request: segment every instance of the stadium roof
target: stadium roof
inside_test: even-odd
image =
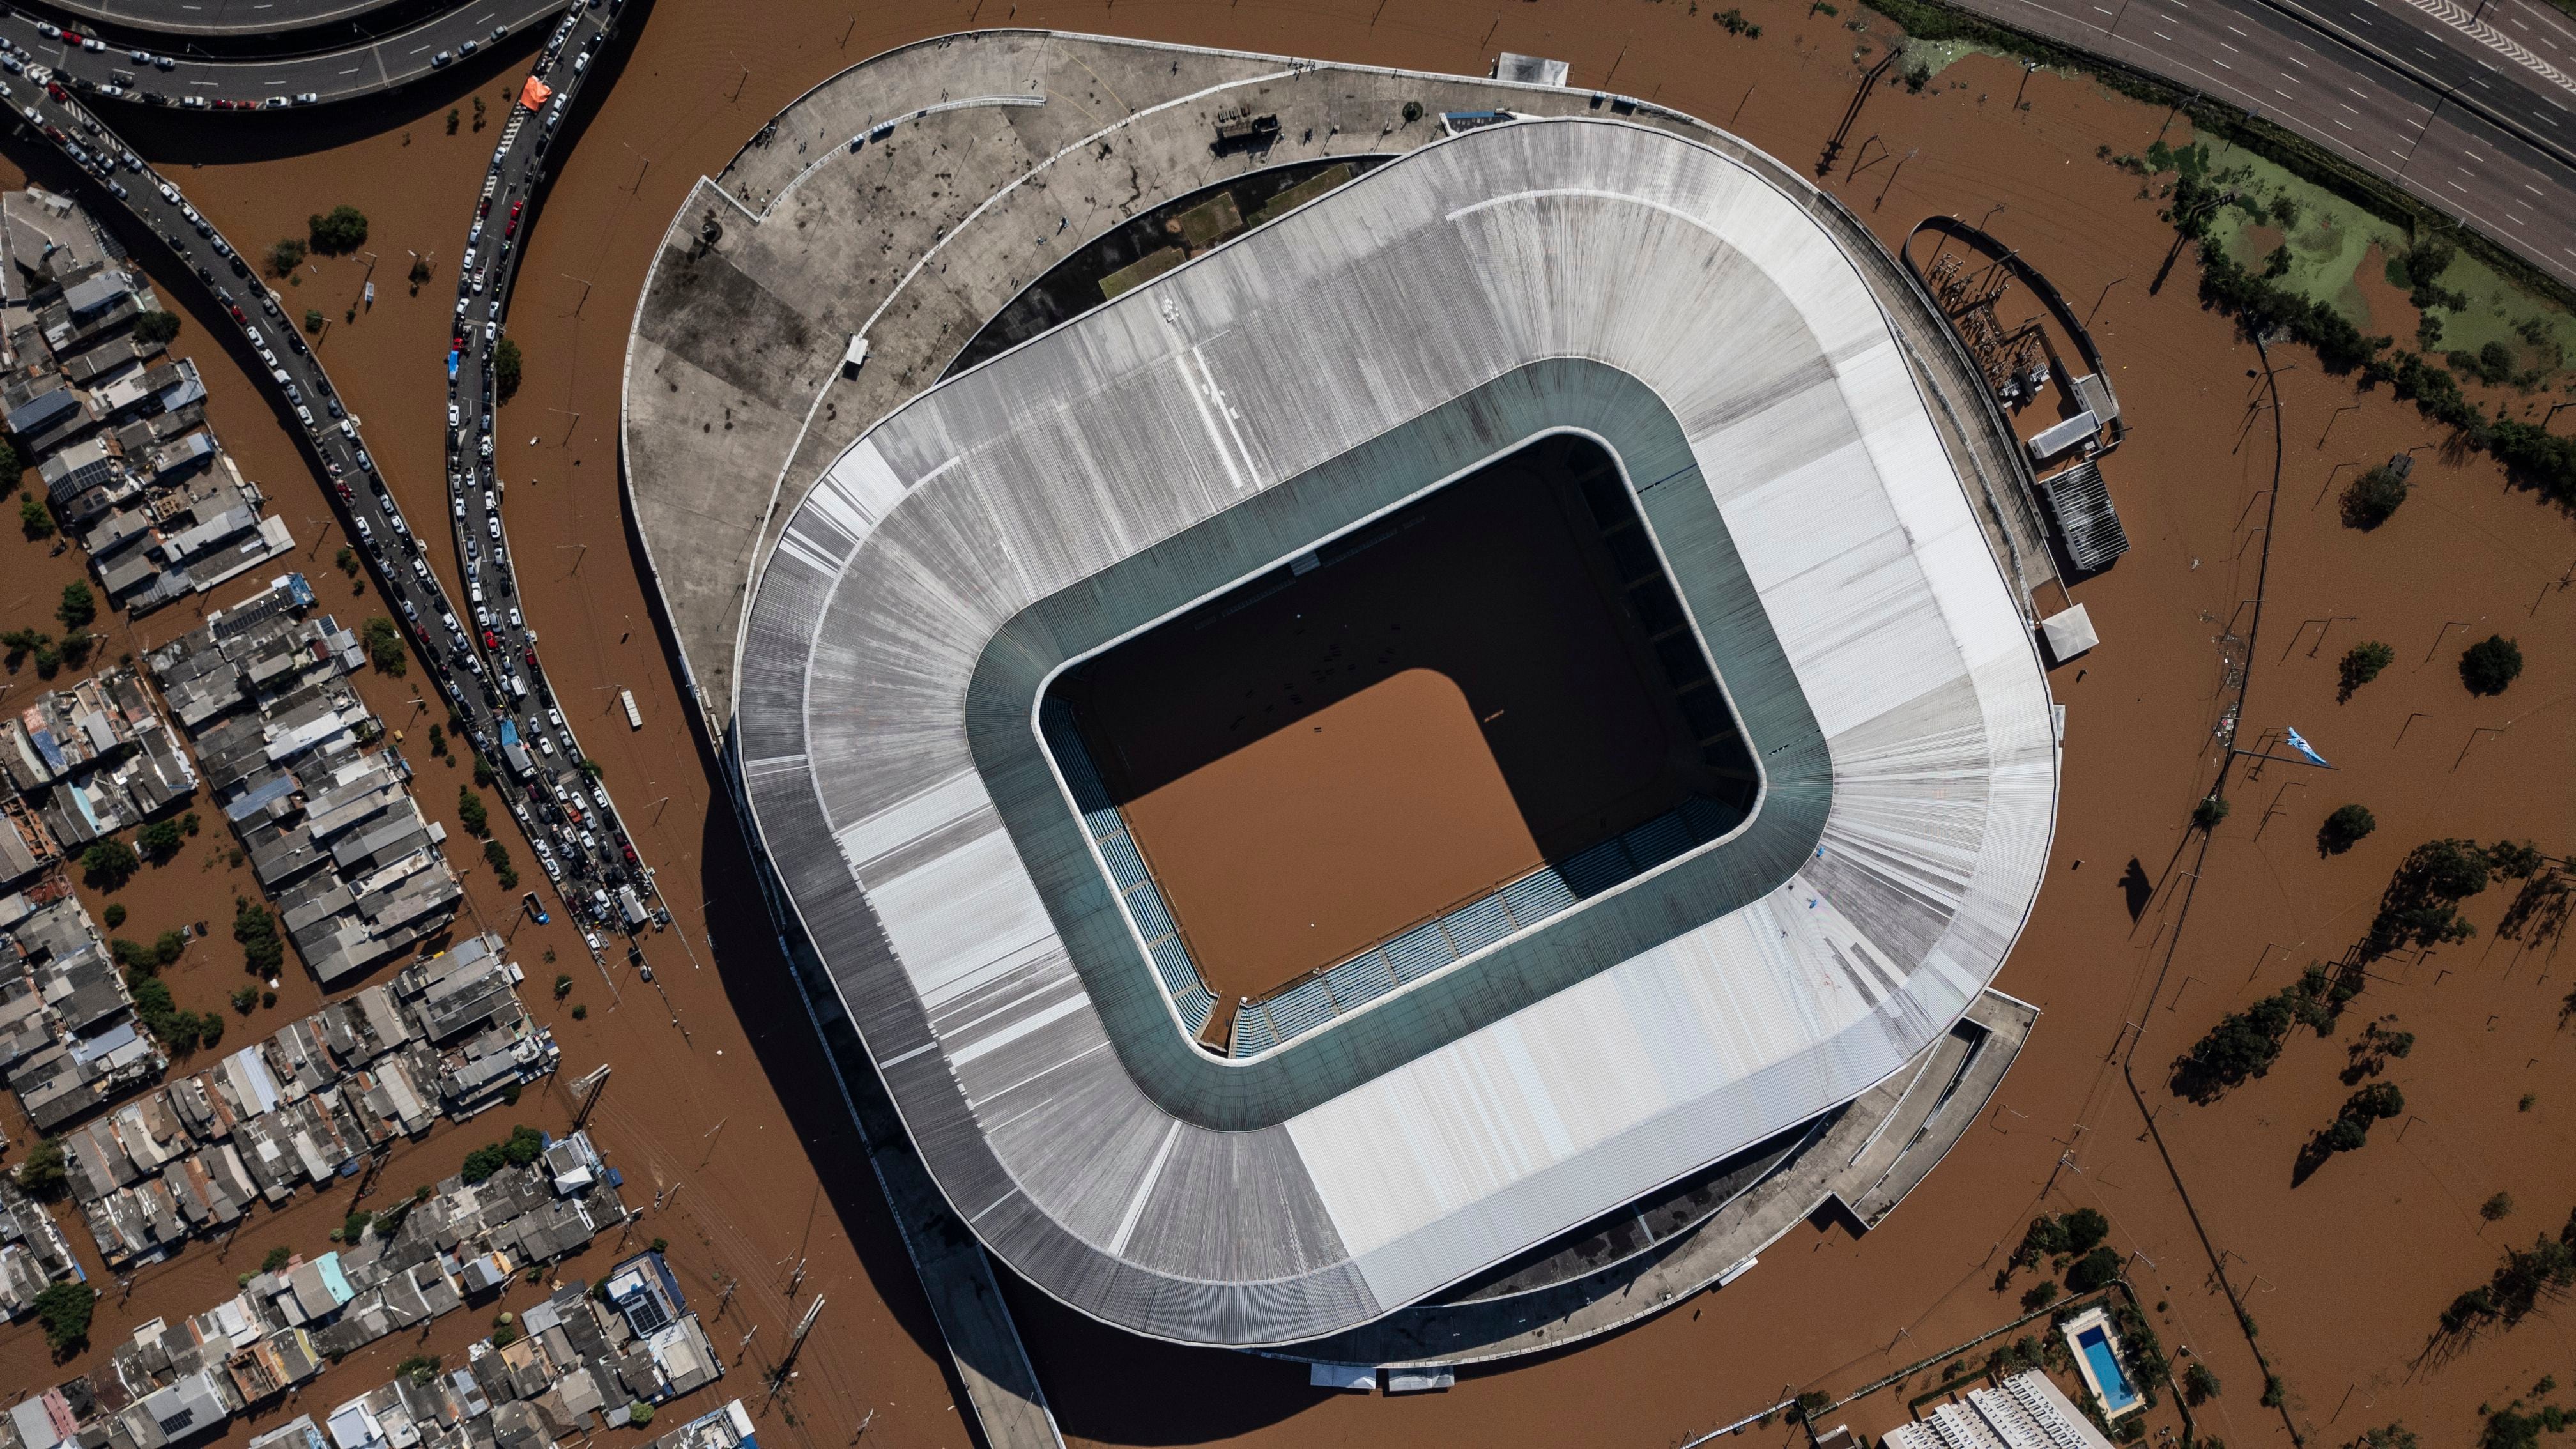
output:
[[[740,649],[739,768],[764,845],[939,1186],[993,1252],[1064,1302],[1138,1332],[1196,1343],[1284,1344],[1361,1324],[1857,1095],[1948,1031],[1999,967],[2039,886],[2052,825],[2057,769],[2050,705],[2029,630],[1975,517],[1894,309],[1918,306],[1847,219],[1781,167],[1619,121],[1565,120],[1486,127],[1425,149],[918,397],[857,440],[807,495],[754,588]],[[1763,795],[1744,826],[1270,1052],[1233,1062],[1197,1050],[1037,727],[1037,699],[1054,670],[1550,430],[1597,435],[1619,459],[1764,771]]]

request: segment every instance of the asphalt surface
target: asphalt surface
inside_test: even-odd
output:
[[[463,62],[499,40],[545,24],[572,2],[606,13],[606,0],[472,0],[409,28],[333,51],[286,57],[243,59],[194,57],[169,48],[111,44],[14,11],[0,15],[0,37],[19,66],[40,62],[86,100],[106,99],[211,111],[320,105],[372,96]]]
[[[258,36],[362,22],[375,13],[401,9],[413,0],[296,0],[290,5],[274,0],[44,0],[43,15],[62,24],[77,20],[105,25],[115,33],[166,36],[178,41],[193,37]]]
[[[2354,31],[2378,37],[2353,45],[2262,0],[1955,0],[1961,7],[2245,108],[2306,137],[2475,227],[2561,280],[2576,283],[2576,164],[2488,119],[2481,108],[2521,117],[2531,133],[2545,137],[2563,128],[2576,141],[2576,96],[2498,53],[2485,60],[2466,49],[2474,41],[2400,0],[2384,8],[2359,0],[2297,0],[2305,6],[2336,5]],[[2498,0],[2537,37],[2547,28],[2563,52],[2576,38],[2564,25],[2539,26],[2522,0]],[[2417,52],[2410,68],[2392,47],[2402,43]]]
[[[566,909],[589,930],[594,955],[606,951],[601,933],[625,929],[615,892],[631,885],[649,910],[658,907],[650,872],[637,857],[603,786],[581,776],[582,750],[558,711],[535,649],[537,633],[515,618],[517,592],[498,518],[497,487],[481,450],[490,403],[483,362],[496,338],[511,270],[505,257],[462,283],[456,398],[459,424],[452,432],[451,497],[468,501],[450,510],[468,590],[480,587],[493,626],[488,644],[470,597],[460,605],[447,590],[388,491],[358,427],[282,305],[249,264],[181,194],[67,93],[22,75],[6,81],[15,116],[64,152],[120,205],[206,288],[215,310],[231,318],[258,364],[248,369],[299,432],[382,589],[461,724],[458,732],[500,775],[502,793]],[[505,217],[539,185],[549,132],[541,117],[514,106],[519,123],[491,171],[491,214]],[[616,9],[604,6],[579,12],[539,61],[568,97],[584,71],[573,58],[602,43]],[[505,721],[532,753],[536,772],[521,780],[501,753]]]

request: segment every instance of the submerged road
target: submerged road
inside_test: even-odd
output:
[[[2554,62],[2538,68],[2482,42],[2473,26],[2520,20],[2534,38],[2529,55],[2576,55],[2576,28],[2531,18],[2547,7],[2520,0],[2500,0],[2485,22],[2460,9],[2456,25],[2432,12],[2457,9],[2444,0],[2378,5],[2360,0],[1953,0],[1962,8],[2228,102],[2292,130],[2479,230],[2560,280],[2576,283],[2576,91],[2561,83]]]

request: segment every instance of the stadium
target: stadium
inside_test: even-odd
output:
[[[2012,536],[1992,502],[2013,450],[1919,292],[1857,224],[1793,173],[1718,133],[1599,112],[1480,112],[1024,337],[918,385],[793,487],[743,593],[717,731],[825,1028],[846,1020],[942,1200],[996,1259],[1067,1305],[1141,1335],[1341,1363],[1456,1362],[1556,1346],[1748,1271],[1761,1247],[1825,1203],[1869,1227],[1925,1175],[1989,1097],[2037,1013],[1989,989],[2039,889],[2057,795],[2056,731]],[[853,341],[841,381],[887,364]]]

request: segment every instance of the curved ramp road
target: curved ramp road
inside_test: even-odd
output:
[[[194,274],[264,366],[249,371],[302,430],[359,547],[470,740],[510,784],[504,795],[567,910],[593,928],[624,925],[617,890],[628,886],[644,901],[653,895],[651,875],[637,856],[603,787],[580,778],[580,746],[546,711],[554,704],[527,631],[514,662],[523,695],[477,653],[464,629],[473,618],[472,590],[515,597],[508,575],[464,558],[469,599],[461,606],[451,598],[389,492],[358,427],[275,295],[173,185],[141,161],[103,123],[57,86],[9,81],[6,105],[89,175]],[[550,747],[529,741],[537,768],[525,779],[502,757],[504,728],[517,735],[529,713],[544,721]],[[595,958],[605,949],[596,933],[585,933]],[[529,791],[534,802],[510,797],[511,790]],[[469,310],[498,312],[497,300]],[[585,798],[573,802],[574,781]]]
[[[177,40],[154,45],[104,41],[77,28],[15,12],[0,15],[0,40],[9,46],[0,68],[42,64],[71,89],[99,97],[206,111],[287,108],[361,98],[404,85],[471,58],[485,48],[545,23],[567,6],[567,0],[473,0],[394,34],[315,54],[262,59],[191,57]],[[572,0],[586,8],[614,9],[603,0]]]

